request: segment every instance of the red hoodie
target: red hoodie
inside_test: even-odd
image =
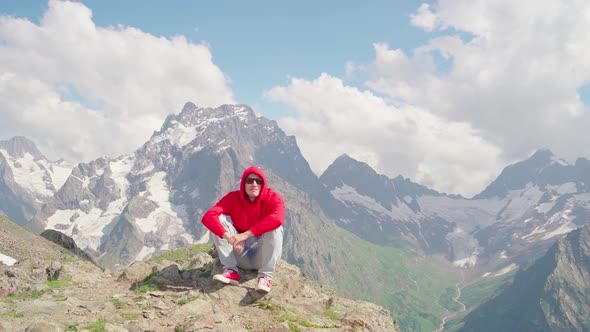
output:
[[[205,213],[202,219],[202,223],[213,233],[221,238],[227,230],[222,225],[219,220],[219,216],[223,214],[231,217],[234,226],[240,234],[250,229],[254,236],[259,236],[267,232],[277,228],[283,224],[285,216],[285,206],[282,197],[271,189],[267,187],[267,182],[264,173],[258,167],[252,166],[245,170],[242,176],[240,184],[240,190],[230,192]],[[259,196],[251,203],[246,196],[245,189],[245,180],[248,175],[254,173],[263,179]]]

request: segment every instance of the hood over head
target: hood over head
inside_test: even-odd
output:
[[[262,179],[262,184],[260,190],[260,194],[254,202],[264,200],[267,195],[268,190],[267,181],[265,175],[261,169],[255,166],[251,166],[245,170],[242,176],[240,184],[240,199],[246,202],[250,202],[249,201],[246,196],[245,187],[245,180],[248,176],[250,174],[254,173]]]

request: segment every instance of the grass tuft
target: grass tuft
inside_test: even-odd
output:
[[[85,324],[85,329],[87,329],[93,332],[105,332],[106,320],[103,318],[101,318],[97,320],[86,325]]]
[[[158,263],[164,260],[173,261],[181,265],[190,262],[193,257],[198,253],[202,252],[206,252],[213,247],[213,243],[204,243],[185,247],[174,250],[169,251],[158,256],[152,258],[147,261],[149,263]]]

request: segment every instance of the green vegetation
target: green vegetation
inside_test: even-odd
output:
[[[201,278],[209,278],[211,276],[212,270],[206,270],[202,272],[201,272],[199,276]]]
[[[198,299],[197,295],[192,297],[183,297],[176,302],[179,306],[181,306],[185,304],[189,303]]]
[[[272,304],[269,300],[259,299],[257,300],[255,300],[252,305],[262,309],[273,309],[280,310],[283,309],[279,307]]]
[[[110,301],[113,305],[115,308],[120,309],[126,306],[128,304],[116,298],[112,298]]]
[[[93,322],[87,324],[84,328],[89,330],[93,332],[103,332],[105,331],[106,321],[104,318],[101,318]]]
[[[300,325],[309,328],[335,328],[338,326],[334,325],[322,325],[314,324],[310,322],[304,320],[299,322]]]
[[[395,248],[375,245],[363,240],[341,229],[334,228],[333,233],[336,238],[322,239],[323,250],[331,253],[330,262],[324,262],[332,269],[338,271],[331,274],[332,278],[322,275],[313,277],[324,285],[328,285],[342,295],[376,303],[390,309],[393,317],[398,320],[401,330],[422,331],[432,331],[438,327],[443,316],[457,308],[458,304],[452,300],[453,291],[458,278],[443,270],[442,265],[437,258],[424,256],[416,245],[401,240]],[[312,271],[303,270],[306,274]]]
[[[340,315],[332,308],[326,308],[325,312],[324,314],[326,318],[333,320],[338,320],[340,319]]]
[[[466,305],[467,311],[463,314],[448,321],[445,326],[445,331],[451,332],[456,331],[463,327],[464,324],[463,319],[466,314],[471,310],[495,296],[511,283],[513,277],[516,272],[512,272],[496,277],[489,277],[483,278],[474,283],[467,285],[462,288],[462,297],[458,300]]]
[[[496,295],[508,285],[510,284],[516,271],[496,277],[489,277],[483,278],[476,282],[462,288],[462,294],[460,301],[465,304],[468,310],[476,307]]]
[[[158,256],[152,258],[147,261],[147,263],[158,263],[164,260],[174,261],[180,265],[185,265],[189,263],[196,254],[202,252],[206,252],[213,247],[213,243],[207,243],[203,244],[199,244],[185,247],[174,250],[169,251]]]
[[[133,312],[120,312],[119,314],[124,321],[129,321],[136,320],[140,317],[139,313]]]
[[[1,316],[12,318],[20,318],[24,317],[24,313],[20,312],[18,312],[15,310],[10,310],[1,314],[3,315]]]
[[[137,293],[141,293],[140,294],[149,292],[156,291],[160,289],[156,284],[145,284],[135,289],[136,294]]]
[[[20,292],[15,289],[15,291],[9,294],[4,298],[1,301],[5,303],[12,303],[21,301],[25,301],[38,299],[42,297],[45,293],[50,293],[54,290],[65,287],[72,282],[68,279],[64,279],[62,280],[57,280],[45,281],[44,284],[48,286],[47,288],[42,290],[26,291]]]
[[[158,290],[162,287],[158,284],[158,283],[152,280],[157,274],[159,272],[153,272],[144,278],[142,282],[135,290],[136,293],[145,293]]]
[[[334,328],[338,326],[336,324],[322,325],[312,323],[302,318],[299,314],[294,311],[290,309],[284,308],[268,300],[262,299],[257,299],[251,305],[264,310],[269,310],[278,315],[278,321],[283,322],[287,322],[292,332],[293,331],[299,331],[298,325],[305,327],[312,328]],[[333,320],[338,320],[339,318],[337,314],[331,308],[327,308],[326,317]]]
[[[457,289],[455,288],[448,288],[444,291],[446,292],[440,296],[439,301],[441,305],[449,310],[449,312],[456,312],[462,309],[461,305],[454,300],[454,299],[457,295]]]
[[[72,283],[70,279],[54,279],[56,280],[45,281],[44,283],[48,286],[50,290],[61,288],[62,288]]]
[[[289,321],[287,322],[290,330],[290,332],[300,332],[300,328],[296,325]]]

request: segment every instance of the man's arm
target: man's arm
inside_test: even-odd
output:
[[[281,196],[276,192],[272,192],[272,195],[269,197],[268,204],[270,204],[271,213],[258,223],[249,230],[252,234],[252,236],[259,236],[265,233],[273,230],[279,227],[283,224],[285,217],[285,205],[283,200]]]
[[[225,238],[225,234],[230,235],[227,231],[223,226],[219,220],[219,215],[226,214],[230,215],[232,208],[235,203],[234,200],[235,200],[233,192],[231,192],[225,196],[218,202],[207,211],[203,216],[201,221],[206,228],[216,235],[221,238]]]

